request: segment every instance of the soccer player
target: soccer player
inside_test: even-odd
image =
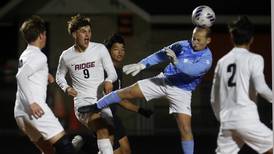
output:
[[[201,81],[202,77],[207,73],[211,66],[212,62],[212,55],[210,50],[207,46],[211,41],[210,32],[210,28],[195,27],[193,30],[192,39],[179,41],[172,44],[143,59],[139,63],[127,65],[123,67],[123,71],[127,74],[131,74],[134,76],[144,69],[156,64],[166,61],[170,61],[163,73],[161,73],[157,76],[139,81],[131,86],[112,92],[101,99],[94,105],[84,106],[78,109],[78,111],[84,113],[93,112],[97,112],[111,104],[115,103],[119,103],[123,100],[127,99],[138,98],[146,99],[148,101],[155,98],[165,97],[170,101],[169,107],[170,113],[175,116],[181,135],[181,143],[184,154],[194,154],[194,143],[191,126],[191,94]]]
[[[68,23],[68,31],[74,39],[74,45],[61,53],[56,74],[56,81],[62,90],[70,96],[74,97],[74,107],[76,116],[80,122],[92,130],[96,132],[98,148],[102,154],[112,154],[113,152],[112,144],[113,120],[111,110],[108,108],[104,109],[101,114],[82,114],[77,111],[79,107],[95,103],[101,96],[103,91],[107,93],[111,92],[113,87],[112,83],[117,79],[117,75],[109,54],[105,46],[101,43],[91,42],[91,22],[89,18],[80,15],[72,16]],[[72,86],[68,85],[65,77],[68,72],[72,80]],[[104,70],[107,74],[107,78],[104,77]],[[99,85],[103,85],[101,89]]]
[[[108,40],[105,40],[105,45],[110,53],[116,72],[118,76],[118,78],[113,84],[114,87],[113,90],[121,89],[123,85],[122,80],[122,72],[123,62],[125,55],[125,42],[123,37],[118,33],[114,33]],[[123,108],[133,112],[139,113],[141,115],[147,118],[151,118],[150,117],[153,113],[153,111],[149,109],[145,109],[145,108],[139,106],[132,103],[128,100],[124,100],[118,104]],[[113,106],[110,106],[112,111],[116,111],[116,105],[111,105]]]
[[[41,49],[45,47],[46,41],[46,29],[44,21],[40,17],[36,16],[32,16],[32,17],[24,21],[21,26],[20,30],[24,38],[28,45],[19,58],[18,71],[16,75],[17,83],[17,89],[15,105],[14,110],[15,118],[18,126],[30,139],[40,150],[42,153],[51,154],[53,153],[52,146],[55,147],[56,152],[60,154],[74,154],[75,151],[70,141],[63,128],[49,107],[46,102],[46,97],[48,81],[52,82],[53,79],[48,70],[47,57],[42,53]]]
[[[250,20],[245,16],[241,16],[236,20],[229,24],[229,29],[234,46],[235,47],[218,61],[215,71],[211,94],[211,101],[212,107],[217,119],[220,123],[220,130],[218,136],[216,154],[237,154],[243,145],[246,144],[259,153],[263,153],[272,154],[273,140],[272,131],[260,121],[256,103],[251,99],[250,95],[252,91],[252,87],[263,97],[270,102],[272,102],[272,90],[266,85],[263,72],[264,66],[264,62],[263,57],[250,51],[250,47],[253,41],[253,35],[254,27]]]
[[[123,37],[118,33],[114,33],[114,34],[110,36],[107,40],[104,41],[104,43],[107,48],[109,52],[116,71],[118,78],[113,84],[113,90],[121,89],[122,85],[122,70],[123,62],[125,55],[125,42]],[[121,152],[124,154],[130,154],[131,150],[127,135],[126,134],[125,128],[118,115],[116,114],[117,110],[117,104],[115,104],[110,106],[111,111],[112,111],[115,128],[114,137],[115,143],[119,142],[117,143],[120,144],[115,147],[120,147]],[[127,100],[122,101],[120,104],[123,108],[133,112],[136,112],[145,117],[148,118],[153,114],[153,110],[143,108],[130,102]],[[83,139],[80,135],[78,135],[74,137],[73,141],[74,145],[76,145],[77,149],[80,149],[82,145],[83,147],[84,142],[89,142],[89,140],[87,140]]]
[[[123,62],[125,55],[125,43],[124,38],[118,33],[114,33],[110,38],[105,41],[105,45],[110,53],[112,60],[118,76],[118,78],[113,84],[113,90],[116,90],[122,88],[122,70]],[[117,106],[118,105],[114,104],[110,106],[110,107],[112,111],[114,119],[115,129],[115,137],[117,137],[119,141],[120,147],[121,150],[123,154],[129,154],[132,152],[131,151],[128,139],[126,135],[125,129],[123,124],[122,124],[121,120],[116,113],[118,111],[116,111]],[[122,107],[130,111],[139,113],[141,115],[147,118],[148,118],[153,114],[153,110],[146,109],[132,103],[127,100],[124,100],[118,104],[122,106]]]

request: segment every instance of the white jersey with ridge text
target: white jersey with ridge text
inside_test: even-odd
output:
[[[56,76],[56,81],[59,86],[65,91],[68,86],[65,76],[68,71],[72,79],[72,86],[78,93],[74,100],[86,98],[93,99],[96,101],[98,96],[98,92],[101,91],[98,87],[105,80],[112,82],[117,79],[117,75],[110,56],[107,49],[103,44],[92,42],[90,42],[88,47],[84,52],[80,52],[76,51],[74,46],[71,47],[64,51],[60,57],[57,71]],[[107,74],[107,78],[105,79],[104,74],[104,69]],[[77,101],[74,102],[77,103]]]

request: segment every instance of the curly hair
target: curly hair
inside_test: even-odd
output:
[[[80,28],[86,26],[90,26],[91,28],[91,22],[90,18],[83,16],[82,16],[79,14],[76,15],[71,17],[71,19],[67,22],[68,26],[68,33],[71,34],[76,31]]]

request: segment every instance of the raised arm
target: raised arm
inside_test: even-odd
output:
[[[139,62],[134,64],[125,65],[123,68],[123,72],[127,74],[131,74],[133,76],[137,75],[140,71],[156,64],[158,64],[165,61],[169,60],[169,59],[165,52],[165,48],[162,49],[147,57],[143,59]]]

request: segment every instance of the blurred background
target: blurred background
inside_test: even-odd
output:
[[[216,12],[216,22],[212,29],[212,35],[213,39],[210,45],[214,59],[213,67],[193,94],[192,105],[192,124],[195,140],[195,154],[213,154],[216,147],[216,141],[219,125],[214,116],[210,106],[210,91],[214,69],[217,60],[231,49],[232,45],[230,41],[226,24],[240,15],[248,15],[255,25],[255,39],[251,50],[262,55],[265,60],[265,75],[267,83],[271,86],[271,0],[240,2],[236,0],[201,1],[197,0],[171,0],[167,1],[145,0],[0,0],[0,32],[1,36],[0,77],[0,96],[1,100],[0,117],[0,153],[16,154],[14,153],[35,154],[40,153],[26,137],[21,133],[16,125],[13,114],[13,108],[15,99],[16,87],[15,75],[17,71],[17,60],[21,52],[25,49],[26,44],[17,32],[23,20],[34,14],[39,15],[44,18],[47,24],[48,34],[47,46],[43,50],[48,57],[50,72],[55,75],[56,69],[61,52],[73,44],[73,40],[67,32],[67,22],[70,17],[79,13],[92,18],[92,42],[103,42],[111,33],[119,32],[124,36],[126,43],[126,55],[125,64],[137,62],[142,58],[173,42],[191,38],[193,26],[191,19],[192,10],[199,5],[208,5]],[[148,102],[137,100],[134,101],[144,107],[153,109],[155,113],[150,119],[146,119],[135,113],[119,109],[119,114],[125,125],[129,138],[133,154],[181,154],[179,134],[175,120],[168,112],[168,105],[166,99],[158,99]],[[66,96],[54,83],[48,87],[48,103],[67,131],[72,136],[76,134],[86,135],[86,130],[77,121],[72,110],[72,98]],[[267,126],[272,127],[272,106],[263,99],[258,97],[258,106],[261,119]],[[158,65],[133,77],[124,75],[124,86],[130,85],[140,79],[158,74],[164,66]],[[247,147],[243,147],[240,154],[251,154],[256,153]],[[85,147],[87,152],[92,147]]]

